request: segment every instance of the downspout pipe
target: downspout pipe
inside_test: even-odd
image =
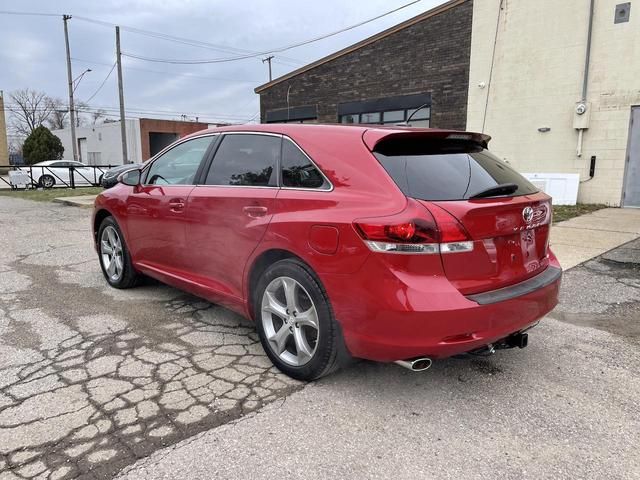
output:
[[[582,96],[582,101],[586,103],[587,97],[588,83],[589,75],[591,48],[592,39],[593,23],[594,14],[595,0],[590,0],[589,22],[588,27],[588,33],[586,49],[585,56],[585,63],[583,79]]]
[[[587,99],[588,86],[590,63],[593,24],[595,0],[590,0],[589,18],[588,25],[588,32],[585,56],[585,63],[583,77],[583,81],[581,101],[582,103],[586,103]],[[584,129],[579,129],[578,133],[577,157],[581,157],[582,155],[583,139]]]

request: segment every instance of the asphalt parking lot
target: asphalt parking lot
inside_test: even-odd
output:
[[[565,273],[561,305],[531,333],[530,346],[523,351],[502,351],[489,358],[452,359],[435,363],[429,371],[417,375],[395,366],[360,362],[345,371],[307,386],[279,374],[266,359],[250,323],[225,310],[154,282],[126,292],[109,288],[102,278],[89,236],[90,210],[4,198],[0,202],[0,478],[187,478],[467,478],[640,478],[640,415],[640,242],[635,241]]]

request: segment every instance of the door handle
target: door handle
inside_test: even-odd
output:
[[[179,212],[183,211],[185,206],[185,202],[184,199],[180,198],[177,198],[169,200],[169,206],[171,211],[174,212]]]
[[[268,210],[267,207],[261,206],[247,206],[243,207],[243,213],[248,216],[252,218],[262,217],[266,215]]]

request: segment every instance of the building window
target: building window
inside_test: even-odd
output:
[[[265,123],[317,123],[317,109],[316,105],[312,105],[308,106],[303,106],[293,107],[286,109],[270,110],[265,112],[265,117],[264,119]]]
[[[341,103],[337,106],[339,122],[345,124],[363,124],[392,125],[406,122],[410,119],[410,124],[414,126],[429,127],[431,114],[431,93],[423,93],[391,97],[386,97]]]
[[[357,114],[353,114],[341,115],[339,119],[340,123],[347,124],[363,124],[392,125],[405,122],[410,118],[410,123],[412,126],[429,127],[430,123],[430,107],[424,107],[418,110],[414,108],[410,109],[393,110],[378,112],[369,112]]]
[[[311,119],[296,119],[282,120],[275,122],[267,122],[270,123],[299,123],[297,124],[304,123],[317,123],[317,118],[313,118]]]

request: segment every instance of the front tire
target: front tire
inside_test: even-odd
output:
[[[116,221],[111,217],[107,217],[102,222],[98,231],[98,250],[100,265],[104,276],[108,283],[112,286],[119,289],[126,289],[135,286],[139,280],[139,276],[133,267],[128,249],[121,231]]]
[[[263,348],[274,365],[285,374],[298,380],[311,381],[334,372],[346,362],[348,356],[339,325],[335,318],[324,288],[309,267],[302,262],[292,259],[285,259],[275,263],[266,270],[257,283],[253,308],[257,329]]]

